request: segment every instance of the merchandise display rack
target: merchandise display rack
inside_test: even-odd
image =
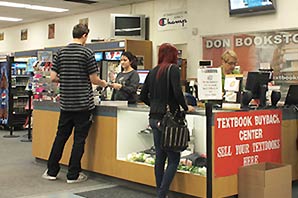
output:
[[[22,66],[24,65],[26,66],[26,62],[15,62],[14,56],[7,56],[7,73],[8,77],[7,81],[8,85],[7,88],[8,92],[7,97],[7,121],[6,126],[9,128],[10,134],[3,137],[8,138],[12,138],[20,136],[13,134],[14,129],[19,127],[22,128],[27,118],[28,114],[25,109],[28,102],[28,95],[26,92],[26,88],[28,81],[30,77],[26,72],[26,67]],[[19,68],[18,65],[23,65]]]

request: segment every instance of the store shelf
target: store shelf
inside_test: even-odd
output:
[[[12,58],[11,66],[7,69],[11,71],[7,73],[9,74],[8,78],[8,84],[9,82],[8,88],[9,92],[8,107],[9,105],[8,112],[8,124],[11,128],[12,127],[24,124],[28,115],[28,113],[25,108],[28,102],[29,97],[28,96],[26,89],[27,84],[30,77],[30,75],[26,74],[26,68],[23,66],[27,64],[27,62],[18,61],[14,61]]]

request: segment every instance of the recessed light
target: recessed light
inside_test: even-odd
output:
[[[20,18],[4,17],[1,17],[0,15],[0,21],[7,21],[16,22],[24,20]]]
[[[21,8],[37,10],[45,11],[50,12],[65,12],[70,10],[67,9],[59,8],[43,6],[35,5],[26,4],[16,3],[12,2],[0,1],[0,6],[8,7]]]

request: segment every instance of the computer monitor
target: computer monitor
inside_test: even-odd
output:
[[[139,83],[140,84],[144,84],[146,78],[150,70],[137,70],[138,75],[139,73],[139,80],[140,78]]]
[[[284,105],[288,106],[293,105],[298,105],[298,86],[297,84],[295,85],[290,85],[287,93]]]
[[[246,90],[251,92],[252,99],[259,99],[259,107],[263,107],[266,106],[266,93],[268,89],[268,83],[271,79],[271,73],[263,72],[248,72],[245,89]]]
[[[260,98],[262,94],[262,87],[266,86],[266,90],[267,92],[267,87],[268,83],[270,80],[270,73],[256,72],[248,72],[245,89],[248,90],[252,92],[252,98],[255,99],[260,99]]]

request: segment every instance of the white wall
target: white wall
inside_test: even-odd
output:
[[[289,29],[298,27],[298,0],[281,0],[277,1],[277,12],[273,14],[244,17],[229,17],[228,10],[228,0],[156,0],[143,3],[130,5],[72,16],[17,26],[0,30],[0,32],[4,32],[5,40],[0,42],[0,53],[15,51],[19,51],[64,45],[71,41],[71,31],[73,26],[82,18],[89,18],[89,24],[91,31],[89,37],[89,41],[93,38],[110,38],[110,13],[137,14],[144,14],[150,18],[150,39],[153,43],[153,63],[156,64],[157,54],[156,52],[157,46],[164,42],[170,42],[179,46],[183,46],[183,53],[188,60],[188,72],[187,77],[196,77],[197,63],[202,57],[202,48],[201,37],[207,35],[225,34],[232,33],[262,31],[280,29]],[[178,9],[186,9],[188,12],[188,25],[187,29],[171,30],[161,32],[157,30],[157,20],[161,13],[166,11]],[[47,34],[48,24],[56,23],[56,30],[55,39],[47,40]],[[24,41],[20,41],[20,30],[28,27],[28,40]],[[198,34],[193,36],[192,32],[193,28],[198,28]]]
[[[145,16],[150,16],[150,13],[153,13],[153,2],[146,2],[148,3],[137,4],[119,7],[93,12],[77,15],[43,21],[35,23],[21,25],[5,29],[0,30],[0,32],[4,32],[4,41],[0,41],[0,53],[4,52],[23,51],[33,49],[41,49],[45,47],[49,47],[62,46],[66,44],[72,40],[72,34],[71,34],[73,26],[79,22],[79,19],[85,18],[89,18],[89,23],[90,33],[88,37],[88,43],[91,39],[98,38],[110,38],[110,13],[135,14],[141,13],[147,15]],[[55,39],[48,39],[48,24],[52,24],[50,23],[55,23]],[[28,40],[22,41],[20,39],[21,30],[28,28]]]

